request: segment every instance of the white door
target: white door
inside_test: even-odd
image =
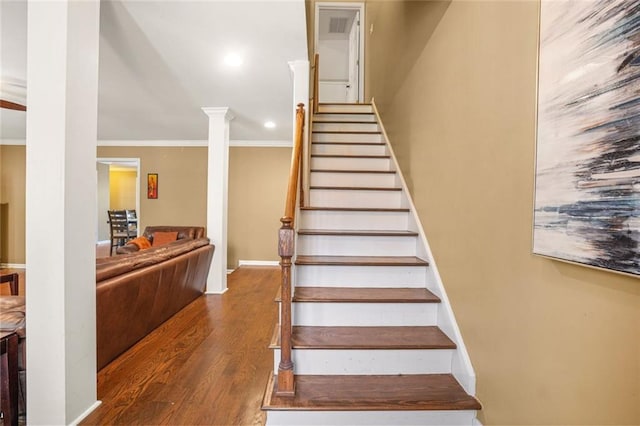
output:
[[[364,50],[362,46],[363,38],[361,20],[364,16],[364,3],[346,2],[319,2],[315,3],[315,30],[314,40],[315,52],[320,55],[319,78],[319,91],[318,98],[320,103],[354,103],[363,102],[364,98],[363,87],[363,58]]]
[[[348,103],[356,103],[359,99],[359,68],[360,46],[359,37],[360,15],[359,11],[357,11],[350,30],[349,37],[349,51],[348,66],[349,74],[346,97]]]

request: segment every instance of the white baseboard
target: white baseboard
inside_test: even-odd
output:
[[[227,275],[228,275],[234,272],[236,270],[234,269],[227,269]]]
[[[238,266],[279,266],[279,261],[275,261],[255,260],[239,260],[238,262]]]
[[[26,264],[22,264],[6,263],[0,263],[0,268],[9,268],[22,269],[26,269]]]
[[[93,404],[79,416],[69,424],[73,426],[77,425],[96,409],[96,408],[102,404],[102,400],[98,400]]]
[[[205,294],[208,295],[221,295],[227,292],[228,290],[228,288],[226,288],[222,291],[205,291]]]

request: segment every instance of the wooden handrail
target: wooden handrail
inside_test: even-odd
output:
[[[278,251],[281,258],[281,310],[280,333],[281,358],[278,369],[276,394],[282,396],[293,396],[295,392],[294,374],[293,370],[291,336],[292,329],[291,322],[291,303],[292,297],[291,274],[292,258],[295,252],[294,241],[294,229],[297,191],[300,178],[300,167],[303,137],[304,133],[304,104],[298,104],[296,112],[296,127],[294,144],[286,198],[284,215],[280,220],[282,225],[279,231],[279,240]]]
[[[313,112],[316,113],[318,112],[319,96],[319,55],[317,52],[314,57],[314,62],[313,85]]]

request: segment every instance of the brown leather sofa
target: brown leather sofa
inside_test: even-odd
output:
[[[146,238],[153,244],[153,241],[155,232],[177,232],[177,240],[188,239],[196,239],[205,237],[205,231],[204,227],[180,226],[147,226],[143,232],[142,236]],[[138,246],[132,243],[128,243],[116,249],[116,254],[125,254],[135,252],[139,250]]]
[[[132,252],[107,258],[97,259],[96,273],[97,367],[102,368],[188,304],[204,293],[206,281],[214,251],[214,247],[204,235],[204,227],[146,227],[145,232],[152,240],[154,231],[178,231],[178,240],[162,246]]]

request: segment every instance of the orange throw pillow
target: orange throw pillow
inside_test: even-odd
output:
[[[146,237],[142,236],[131,240],[127,243],[132,244],[133,244],[137,246],[139,250],[142,250],[147,249],[151,247],[151,243]]]
[[[159,246],[164,245],[177,240],[178,231],[174,232],[155,232],[153,236],[153,241],[152,246],[155,247]]]

